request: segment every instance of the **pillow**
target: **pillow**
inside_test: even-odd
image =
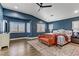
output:
[[[71,30],[67,30],[65,31],[66,35],[71,36],[72,36],[72,31]]]
[[[58,30],[54,30],[53,32],[54,34],[58,34]]]
[[[68,34],[66,35],[72,36],[72,31],[70,30],[58,29],[60,30],[54,30],[53,33],[60,34]]]
[[[65,30],[63,29],[58,30],[59,32],[59,34],[65,34]]]
[[[73,37],[77,37],[78,35],[77,31],[76,33],[75,31],[73,34]]]
[[[65,34],[65,30],[63,29],[59,29],[61,30],[54,30],[53,33],[58,34]]]

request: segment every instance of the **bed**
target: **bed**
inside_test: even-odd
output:
[[[72,31],[70,30],[66,30],[62,29],[60,30],[54,30],[53,33],[46,33],[38,36],[38,40],[48,45],[48,46],[55,45],[64,45],[70,42],[71,42]]]

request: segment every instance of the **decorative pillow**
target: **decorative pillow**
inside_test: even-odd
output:
[[[58,30],[60,34],[65,34],[65,30],[63,29],[59,29],[61,30]]]
[[[58,30],[54,30],[53,32],[54,34],[58,34],[60,32]]]
[[[66,35],[71,36],[72,36],[72,31],[71,30],[67,30],[65,31]]]
[[[73,35],[73,37],[77,37],[78,36],[78,32],[74,32]]]
[[[79,33],[78,31],[75,37],[78,38],[79,38]]]
[[[53,33],[60,34],[64,34],[65,30],[64,32],[64,29],[60,29],[58,30],[54,30]]]

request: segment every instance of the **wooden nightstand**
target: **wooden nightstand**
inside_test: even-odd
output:
[[[76,43],[78,43],[79,45],[79,38],[72,38],[71,42]]]

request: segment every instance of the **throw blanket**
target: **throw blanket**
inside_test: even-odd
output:
[[[68,36],[65,34],[55,34],[51,33],[53,34],[47,33],[49,34],[43,34],[38,36],[39,38],[43,38],[41,37],[45,38],[49,38],[50,39],[55,38],[55,41],[57,45],[57,37],[60,36],[64,36],[66,41],[68,42]]]

